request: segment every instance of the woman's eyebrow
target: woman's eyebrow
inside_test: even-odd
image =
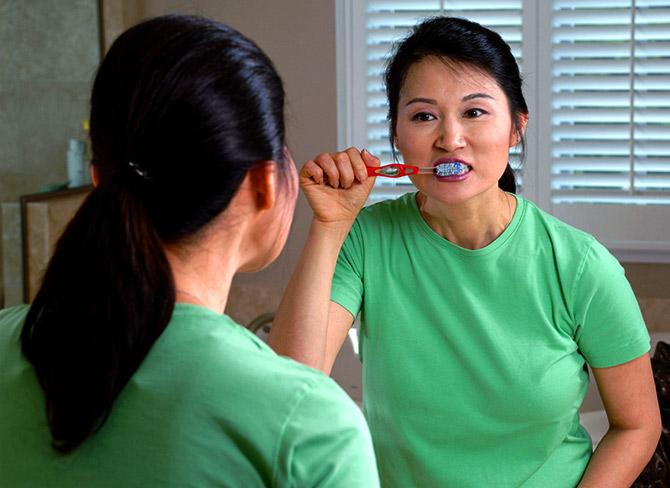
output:
[[[466,95],[462,99],[463,102],[478,98],[485,98],[495,100],[494,97],[486,93],[478,92],[479,93],[474,93]],[[426,103],[434,105],[437,105],[437,101],[434,99],[420,97],[416,97],[408,101],[405,106],[415,103]]]
[[[462,101],[466,101],[471,100],[477,98],[486,98],[494,100],[496,99],[492,96],[488,94],[479,92],[480,93],[474,93],[467,95],[462,98]]]
[[[434,105],[438,105],[436,100],[427,98],[418,97],[410,100],[404,105],[407,106],[414,103],[426,103]]]

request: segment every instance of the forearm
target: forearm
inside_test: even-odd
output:
[[[649,461],[657,445],[660,433],[656,430],[632,429],[619,429],[611,428],[599,444],[592,457],[578,488],[615,487],[629,488]]]
[[[325,357],[329,307],[332,279],[340,249],[350,228],[350,224],[324,224],[317,221],[313,221],[301,256],[287,287],[274,319],[268,341],[271,346],[278,354],[285,355],[317,369],[323,369]]]

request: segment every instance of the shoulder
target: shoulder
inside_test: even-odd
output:
[[[541,209],[532,202],[524,199],[524,219],[523,224],[525,231],[524,238],[532,240],[531,244],[535,252],[554,267],[565,278],[565,282],[568,287],[573,287],[586,278],[597,281],[607,280],[614,277],[620,278],[623,274],[623,268],[609,250],[592,235],[564,222]]]
[[[275,463],[275,479],[279,485],[300,485],[320,479],[322,486],[354,486],[369,487],[378,486],[378,478],[372,441],[366,422],[360,410],[329,377],[314,377],[300,390],[292,409],[283,426]]]
[[[534,202],[518,197],[524,202],[525,208],[525,222],[527,226],[531,226],[536,233],[540,236],[545,235],[554,239],[556,243],[575,247],[584,250],[591,246],[596,240],[592,235],[565,222],[552,215],[538,207]]]
[[[0,369],[7,369],[9,363],[20,360],[21,354],[19,344],[21,332],[26,315],[29,309],[29,305],[21,305],[1,310],[0,311]]]
[[[337,384],[333,379],[327,376],[322,372],[297,362],[292,359],[280,356],[270,350],[267,354],[263,354],[263,362],[259,371],[265,378],[267,394],[290,405],[288,419],[296,420],[305,415],[317,418],[327,422],[335,422],[343,420],[342,414],[349,420],[360,420],[364,421],[359,409],[351,399]]]
[[[330,378],[322,374],[318,373],[313,375],[305,376],[300,388],[296,389],[293,400],[293,407],[286,419],[282,433],[283,443],[289,446],[293,444],[300,443],[306,438],[333,435],[342,441],[346,436],[353,441],[366,443],[369,438],[369,432],[366,421],[361,410],[345,392]]]
[[[296,421],[300,416],[319,417],[335,426],[366,427],[366,422],[359,407],[353,401],[337,384],[334,380],[318,371],[299,365],[306,370],[301,382],[301,387],[297,390],[295,407],[291,415],[291,421]]]
[[[15,337],[19,335],[22,326],[29,309],[29,305],[20,305],[0,310],[0,337]]]
[[[582,291],[586,288],[593,289],[602,288],[629,287],[624,275],[623,267],[607,248],[592,235],[568,224],[540,209],[533,202],[526,201],[527,226],[533,230],[534,237],[538,239],[537,245],[551,248],[555,264],[559,270],[564,272],[571,286],[572,295]]]
[[[541,209],[531,201],[523,200],[525,208],[524,213],[524,228],[533,240],[533,245],[540,249],[544,249],[551,253],[559,267],[566,266],[572,273],[585,266],[593,259],[607,265],[618,264],[616,260],[609,252],[594,236],[563,221]]]
[[[267,399],[285,405],[291,402],[304,391],[313,391],[321,389],[339,389],[336,384],[322,373],[288,358],[277,355],[269,346],[243,326],[238,324],[229,317],[204,310],[180,306],[168,328],[169,335],[160,351],[165,358],[176,350],[191,368],[197,368],[199,381],[203,392],[208,395],[213,391],[224,391],[236,384],[240,395],[249,397],[250,402],[262,392]],[[229,401],[223,394],[223,402]]]
[[[29,309],[29,305],[23,304],[0,310],[0,327],[12,324],[21,323],[24,319]]]

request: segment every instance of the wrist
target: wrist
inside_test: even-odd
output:
[[[327,222],[321,221],[316,218],[312,220],[310,231],[311,232],[318,235],[322,235],[341,243],[344,242],[355,219],[344,221],[335,221]]]

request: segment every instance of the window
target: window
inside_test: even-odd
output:
[[[516,154],[511,155],[512,166],[518,171],[522,194],[561,219],[594,234],[622,259],[670,261],[670,0],[554,0],[541,3],[529,0],[338,0],[338,55],[340,86],[339,145],[366,147],[389,163],[391,158],[386,119],[386,102],[381,75],[393,42],[405,36],[414,24],[422,18],[441,14],[468,18],[496,30],[511,45],[525,79],[524,90],[531,114],[527,137],[527,160],[524,168],[516,167]],[[413,189],[409,181],[379,179],[371,200],[384,199]]]
[[[544,74],[552,105],[547,111],[551,119],[544,121],[550,133],[551,147],[542,151],[547,161],[551,161],[551,173],[543,202],[554,215],[597,236],[611,249],[624,257],[633,250],[647,251],[647,255],[666,254],[652,258],[670,261],[670,2],[654,0],[554,0],[549,17],[551,21],[551,69]]]

